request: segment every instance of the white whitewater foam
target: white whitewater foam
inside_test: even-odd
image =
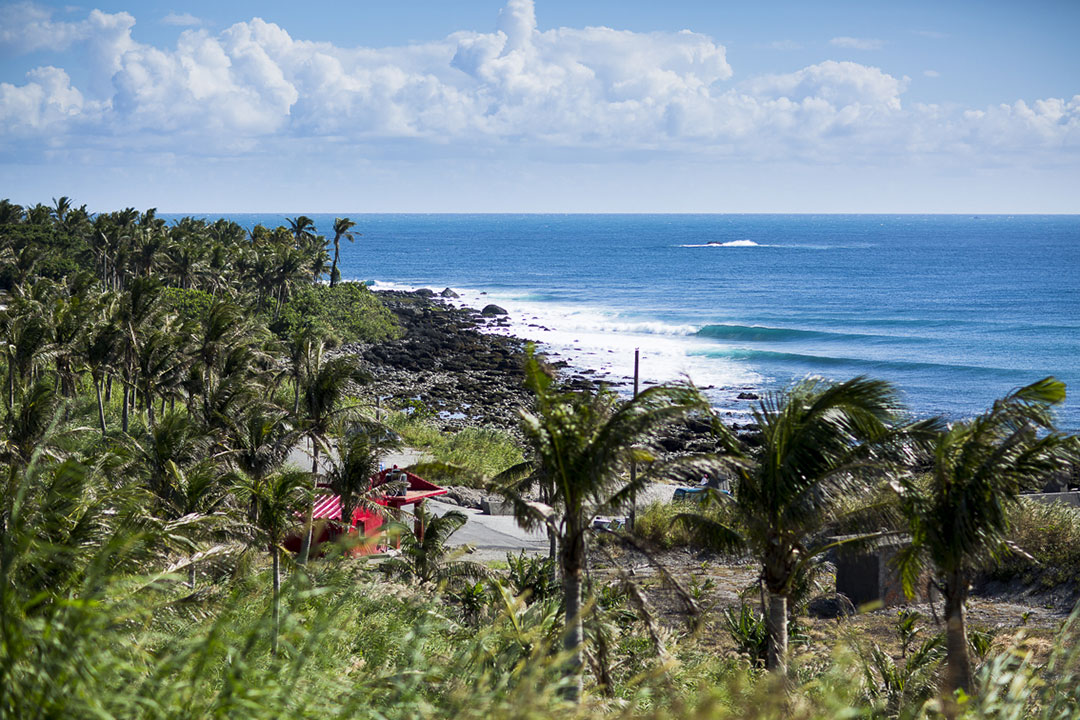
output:
[[[746,239],[721,243],[717,242],[712,242],[701,244],[685,244],[679,245],[679,247],[686,248],[721,247],[772,247],[767,245],[762,245],[751,240]]]
[[[632,377],[634,349],[641,349],[641,378],[655,382],[663,382],[690,378],[700,386],[727,388],[734,386],[760,385],[763,378],[740,361],[705,357],[703,353],[711,344],[695,336],[698,327],[628,317],[614,309],[524,300],[521,293],[509,291],[489,291],[485,294],[471,288],[453,288],[461,297],[453,304],[479,309],[492,302],[509,311],[509,325],[488,330],[536,341],[548,353],[565,360],[573,367],[591,370],[600,378],[608,382],[623,382]]]
[[[690,379],[700,387],[713,387],[705,392],[717,406],[739,416],[746,413],[748,404],[735,402],[734,397],[741,389],[761,387],[768,380],[738,359],[709,357],[705,354],[716,343],[695,336],[698,327],[628,317],[614,309],[530,300],[528,289],[481,290],[476,288],[451,287],[461,297],[446,301],[455,306],[479,310],[488,304],[495,304],[507,310],[508,325],[484,328],[485,332],[513,336],[535,342],[542,351],[557,360],[564,360],[577,371],[591,371],[590,376],[628,395],[632,388],[634,349],[640,349],[640,375],[643,389],[653,383]],[[370,286],[375,290],[413,291],[422,287],[438,291],[442,283],[423,285],[376,281]]]

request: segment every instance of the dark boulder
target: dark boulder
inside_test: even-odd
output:
[[[494,304],[489,304],[482,309],[481,314],[487,316],[507,315],[508,313],[506,310]]]
[[[758,395],[750,392],[740,392],[737,397],[738,399],[743,400],[756,400],[760,399]]]
[[[446,298],[460,298],[459,294],[458,294],[448,287],[447,286],[440,294],[441,297]]]
[[[431,298],[435,296],[435,292],[433,290],[426,288],[422,288],[415,291],[415,294],[427,298]]]

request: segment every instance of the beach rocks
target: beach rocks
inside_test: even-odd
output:
[[[455,299],[461,296],[448,287],[438,294],[442,297],[450,299]]]
[[[488,304],[482,309],[481,314],[485,316],[495,316],[506,315],[509,313],[503,308],[494,304]]]
[[[374,379],[373,386],[384,400],[386,408],[420,404],[419,411],[438,421],[445,429],[458,430],[467,426],[494,426],[516,433],[518,424],[518,408],[529,405],[531,398],[524,385],[524,341],[516,338],[480,333],[476,311],[452,307],[422,292],[383,291],[378,296],[394,314],[403,331],[402,338],[377,344],[348,346],[342,350],[361,356]]]
[[[426,288],[422,288],[415,291],[416,295],[426,298],[431,298],[435,296],[435,292],[433,290]]]

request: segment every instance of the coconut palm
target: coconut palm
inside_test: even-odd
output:
[[[349,526],[357,502],[364,503],[371,488],[371,478],[378,473],[381,456],[401,448],[401,439],[393,430],[373,421],[362,421],[352,425],[347,433],[337,439],[338,458],[332,462],[327,477],[330,487],[341,499],[341,522]],[[374,504],[367,501],[368,508]],[[383,492],[386,488],[380,488],[379,493]]]
[[[789,604],[797,583],[816,556],[837,544],[816,539],[822,529],[843,512],[843,501],[856,492],[869,490],[872,478],[880,479],[886,468],[913,458],[912,443],[936,429],[936,420],[902,426],[895,424],[901,407],[895,390],[886,382],[857,377],[842,383],[830,383],[819,378],[807,378],[785,391],[769,394],[752,413],[760,431],[749,443],[736,439],[718,421],[715,426],[725,450],[725,471],[733,476],[730,523],[689,513],[680,517],[715,547],[748,551],[761,565],[761,581],[768,596],[767,628],[768,632],[767,668],[786,674]]]
[[[949,700],[957,690],[972,692],[972,668],[966,633],[966,602],[973,573],[984,563],[1014,549],[1007,540],[1010,508],[1017,503],[1020,490],[1033,488],[1064,464],[1068,440],[1055,433],[1051,408],[1065,399],[1065,384],[1049,377],[1019,389],[996,401],[988,411],[968,421],[955,423],[937,434],[931,446],[931,470],[924,476],[904,476],[892,483],[912,532],[912,547],[899,557],[905,589],[910,593],[924,563],[932,565],[945,600],[947,666],[943,690]]]
[[[282,542],[295,525],[295,517],[298,510],[305,505],[310,505],[311,500],[307,474],[301,470],[290,469],[271,473],[259,483],[249,477],[242,476],[237,485],[241,495],[249,499],[256,508],[256,526],[271,552],[273,565],[272,617],[273,621],[272,651],[276,656],[278,644],[280,592],[280,563]]]
[[[464,513],[454,510],[439,516],[431,515],[420,504],[415,511],[416,523],[423,530],[419,534],[406,530],[401,537],[401,555],[384,561],[382,568],[387,572],[401,576],[414,578],[421,583],[440,583],[458,580],[477,581],[491,576],[490,569],[480,563],[458,559],[463,549],[452,550],[447,544],[448,539],[467,522],[468,518]]]
[[[171,481],[175,474],[169,467],[173,465],[185,471],[208,458],[212,445],[212,439],[203,428],[184,411],[174,410],[164,414],[160,421],[148,429],[146,435],[139,438],[129,436],[125,438],[124,447],[127,453],[130,474],[142,477],[147,487],[163,506],[178,506],[184,503],[179,494],[182,489],[174,485]]]
[[[255,402],[247,406],[241,414],[230,416],[226,434],[227,454],[232,465],[245,475],[254,485],[259,485],[272,473],[278,470],[286,460],[296,441],[296,434],[285,410],[267,403]],[[250,520],[257,522],[257,504],[253,500],[249,509]]]
[[[109,309],[109,300],[103,298],[102,304],[104,312],[83,337],[82,341],[81,356],[92,377],[95,387],[102,440],[105,439],[107,431],[103,397],[103,390],[105,374],[113,369],[120,356],[124,335],[122,327],[111,317],[112,313]]]
[[[330,286],[333,287],[339,280],[339,274],[338,267],[340,248],[340,241],[343,237],[351,242],[355,242],[355,236],[360,234],[351,232],[351,228],[355,227],[356,223],[347,218],[336,218],[333,226],[334,232],[334,253],[330,276]]]
[[[570,658],[567,672],[575,678],[567,694],[575,700],[580,696],[582,659],[582,573],[586,563],[586,535],[596,515],[621,511],[661,468],[668,475],[686,472],[700,476],[694,459],[662,465],[654,461],[659,452],[654,443],[656,430],[668,423],[709,408],[706,400],[693,386],[681,384],[656,386],[621,404],[610,392],[557,392],[530,351],[526,367],[527,384],[537,397],[536,413],[522,411],[522,429],[533,458],[528,464],[534,472],[530,477],[501,486],[502,492],[513,501],[518,520],[533,525],[542,523],[556,528],[560,548],[559,563],[562,572],[566,631],[563,642]],[[553,489],[553,505],[560,517],[557,522],[544,511],[520,500],[537,474],[547,480]],[[634,460],[642,470],[632,481],[623,474]]]
[[[332,428],[358,415],[358,407],[346,403],[348,398],[367,377],[359,368],[357,359],[352,356],[341,356],[328,360],[325,356],[326,346],[321,342],[315,342],[309,349],[302,380],[300,429],[310,443],[312,459],[312,492],[319,474],[319,452],[329,451],[329,436]],[[308,510],[304,536],[298,562],[303,565],[307,563],[311,544],[313,504]]]

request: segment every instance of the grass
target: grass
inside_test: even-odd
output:
[[[523,461],[522,451],[508,432],[490,427],[470,427],[454,433],[443,432],[430,418],[413,417],[418,414],[393,413],[387,420],[387,424],[400,434],[405,445],[427,452],[437,461],[459,466],[473,473],[489,478]]]
[[[1033,560],[1013,552],[985,572],[993,579],[1005,581],[1018,579],[1026,585],[1048,589],[1063,584],[1080,582],[1080,509],[1060,502],[1045,503],[1024,498],[1010,513],[1010,539],[1021,549],[1032,556]]]

